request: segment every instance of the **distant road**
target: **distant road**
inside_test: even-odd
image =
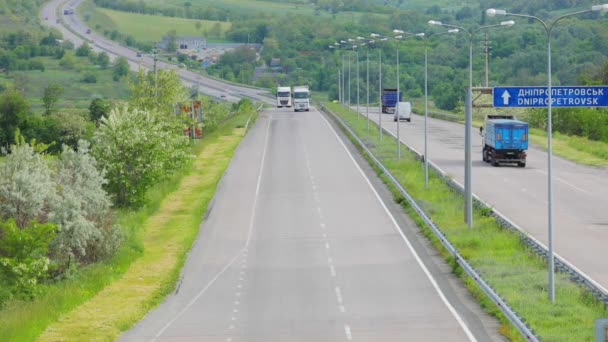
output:
[[[417,234],[415,226],[401,211],[387,191],[379,194],[373,187],[381,183],[368,167],[359,168],[367,162],[353,156],[323,116],[313,108],[310,112],[296,113],[288,109],[265,110],[238,149],[229,168],[220,185],[209,216],[202,226],[199,238],[189,256],[179,288],[134,328],[122,336],[121,341],[442,341],[500,341],[494,320],[481,313],[446,266]]]
[[[106,51],[113,59],[120,55],[127,58],[132,70],[137,71],[141,67],[149,70],[153,70],[153,57],[147,56],[137,57],[137,51],[114,42],[98,34],[94,31],[89,34],[85,33],[89,27],[75,14],[71,15],[63,15],[63,9],[75,8],[84,0],[54,0],[45,4],[40,14],[42,22],[61,31],[65,39],[72,41],[77,46],[81,45],[84,41],[82,37],[86,37],[95,52]],[[249,98],[260,102],[275,103],[266,90],[229,84],[203,76],[164,62],[157,61],[157,69],[174,69],[182,79],[188,88],[199,83],[199,92],[235,103],[242,98]],[[60,19],[59,24],[56,19]],[[74,34],[76,31],[79,35]]]
[[[554,245],[555,251],[569,262],[581,270],[605,288],[608,288],[608,268],[606,264],[606,247],[608,243],[608,168],[584,166],[553,156],[553,175]],[[496,209],[501,212],[535,238],[546,245],[548,232],[547,223],[547,152],[534,146],[529,147],[526,168],[508,166],[494,167],[481,160],[482,139],[478,132],[473,129],[473,166],[472,173],[473,193]],[[429,159],[457,181],[464,185],[464,125],[457,123],[429,118],[428,133],[428,149]],[[424,116],[412,115],[412,123],[404,122],[400,123],[400,136],[402,141],[419,152],[424,153]],[[382,114],[382,126],[396,136],[396,124],[393,120],[393,115]],[[378,123],[378,108],[370,108],[370,119]],[[362,106],[362,120],[365,120],[366,110]],[[384,136],[390,139],[395,137]]]

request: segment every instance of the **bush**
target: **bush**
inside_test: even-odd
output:
[[[41,224],[34,221],[21,229],[13,219],[0,223],[0,258],[0,277],[7,288],[2,296],[6,299],[14,295],[23,298],[30,298],[36,295],[39,282],[48,276],[50,261],[47,255],[50,243],[55,236],[57,226],[50,224]]]
[[[111,205],[110,198],[103,189],[103,185],[107,183],[104,177],[104,172],[97,169],[97,162],[89,153],[89,142],[81,140],[76,151],[65,146],[61,154],[57,172],[55,177],[58,187],[57,199],[50,204],[49,222],[57,224],[60,228],[57,236],[52,245],[52,256],[62,267],[69,268],[72,260],[82,263],[89,263],[112,255],[117,248],[121,239],[116,226],[112,224],[110,209]]]
[[[95,83],[97,82],[97,78],[95,74],[91,73],[86,73],[88,74],[85,74],[82,80],[82,82],[87,83]]]
[[[50,169],[43,157],[39,154],[28,144],[22,144],[13,147],[11,152],[0,165],[0,219],[14,219],[18,227],[25,228],[30,222],[36,220],[44,223],[48,210],[48,203],[53,201],[55,190]]]

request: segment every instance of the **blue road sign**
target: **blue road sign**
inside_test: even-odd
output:
[[[552,107],[608,107],[608,86],[556,86],[552,88]],[[548,104],[548,96],[547,87],[494,87],[493,92],[493,106],[498,108],[501,107],[519,107],[546,108]]]

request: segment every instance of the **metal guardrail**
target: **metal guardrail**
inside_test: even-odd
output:
[[[547,260],[549,254],[547,246],[546,246],[531,236],[501,213],[490,205],[473,194],[473,203],[475,207],[489,211],[491,216],[495,218],[502,228],[510,230],[517,234],[524,243],[532,250]],[[555,265],[557,270],[568,275],[571,280],[590,291],[594,297],[608,308],[608,290],[603,287],[559,255],[554,255]],[[429,165],[436,173],[441,178],[454,190],[461,193],[464,193],[464,186],[455,181],[440,168],[429,160]],[[459,121],[464,119],[458,115],[436,112],[429,112],[446,118],[450,121]],[[423,154],[408,146],[406,147],[414,152],[419,160],[423,161]],[[394,134],[382,128],[385,133],[394,136]]]
[[[345,131],[356,141],[359,146],[389,179],[411,206],[425,222],[432,231],[436,237],[453,257],[460,266],[469,276],[495,304],[505,316],[518,330],[527,341],[540,341],[533,329],[527,325],[524,321],[493,289],[467,261],[460,255],[458,251],[445,236],[441,230],[403,187],[384,165],[380,162],[360,139],[341,118],[321,104],[321,109],[326,113],[332,116],[333,119],[340,124]]]

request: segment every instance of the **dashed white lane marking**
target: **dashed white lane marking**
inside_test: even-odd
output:
[[[236,309],[233,309],[234,314],[235,313],[238,313],[238,309],[234,308]]]
[[[241,292],[239,292],[235,293],[236,296],[239,297],[241,296]]]
[[[336,277],[336,273],[335,269],[333,265],[330,265],[330,270],[332,277]]]
[[[326,242],[325,245],[326,249],[330,249],[330,247],[329,243]]]
[[[237,319],[238,318],[234,316],[232,317],[231,318],[232,321],[236,321]]]
[[[323,238],[326,239],[327,239],[327,234],[325,233],[323,233]]]
[[[330,256],[328,259],[328,262],[330,265],[333,264],[333,260]]]
[[[347,324],[345,324],[344,327],[345,333],[348,340],[352,340],[352,334],[350,326]]]
[[[325,229],[326,225],[324,223],[320,223],[320,227],[324,229]]]
[[[337,300],[339,304],[342,304],[343,300],[342,295],[340,288],[341,287],[336,286],[335,288],[335,292]]]
[[[227,338],[226,340],[227,342],[231,342],[232,340],[232,338]]]
[[[320,217],[322,216],[322,211],[320,207],[317,207],[317,211]]]
[[[352,154],[326,118],[318,112],[316,113],[324,120],[328,128],[331,130],[338,141],[342,146],[361,175],[365,180],[378,201],[391,221],[404,242],[429,280],[436,292],[453,316],[469,339],[471,341],[477,342],[477,340],[470,330],[469,328],[460,315],[447,299],[434,278],[422,261],[410,242],[400,228],[399,225],[374,187],[369,179],[356,161]]]
[[[194,298],[179,312],[157,332],[151,342],[155,341],[178,319],[195,304],[202,295],[229,269],[243,253],[247,252],[249,244],[251,240],[255,218],[257,203],[258,201],[265,160],[267,152],[270,132],[270,128],[272,120],[270,118],[267,125],[263,151],[259,169],[256,188],[253,201],[248,234],[244,246],[224,268],[212,278],[202,290],[198,292]],[[245,263],[241,267],[246,268]]]
[[[235,327],[235,325],[231,324],[229,327],[230,330],[233,330]]]
[[[341,306],[340,304],[339,309],[341,313],[345,313],[345,311],[346,311],[344,306],[342,304]]]
[[[581,188],[559,177],[552,176],[554,181],[555,180],[558,181],[579,191],[584,193],[588,195],[591,195],[591,193],[590,193],[584,189]],[[543,170],[538,169],[535,171],[544,175],[547,175],[547,172]]]
[[[235,301],[234,302],[235,305],[239,305],[240,303],[241,302],[237,300]]]

